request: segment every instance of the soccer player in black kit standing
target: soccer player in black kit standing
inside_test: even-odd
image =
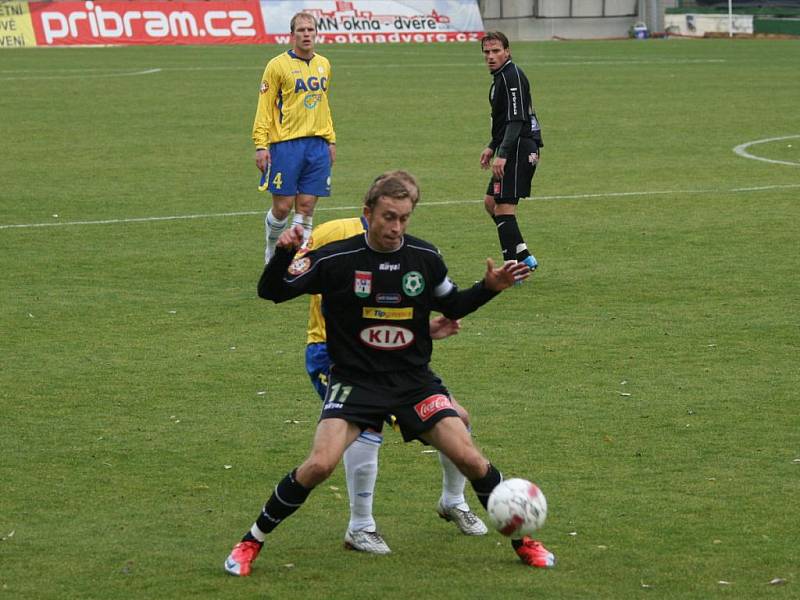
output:
[[[347,447],[369,426],[380,431],[386,415],[394,414],[405,441],[420,439],[444,453],[466,475],[484,508],[491,492],[503,476],[480,452],[450,400],[447,388],[429,366],[432,350],[429,321],[432,309],[456,320],[476,310],[504,290],[530,275],[527,266],[509,261],[497,269],[489,258],[484,278],[468,289],[459,290],[447,275],[448,270],[438,250],[429,243],[404,233],[419,196],[418,188],[410,189],[408,183],[414,177],[400,171],[377,178],[366,195],[364,213],[368,223],[367,232],[326,245],[294,258],[303,241],[303,230],[299,225],[285,230],[278,239],[276,252],[264,270],[258,285],[259,296],[279,303],[304,294],[321,294],[331,365],[326,395],[310,453],[303,463],[286,475],[276,486],[255,522],[225,560],[225,571],[236,576],[247,576],[269,533],[303,504],[312,490],[331,475]],[[556,558],[539,542],[526,537],[511,542],[516,554],[529,566],[545,568],[553,566]]]
[[[543,144],[539,123],[532,102],[529,82],[522,70],[512,61],[508,39],[502,32],[488,32],[481,40],[482,52],[493,79],[489,96],[491,107],[492,139],[480,155],[481,168],[493,170],[484,201],[485,208],[496,224],[504,260],[514,260],[524,263],[533,271],[539,263],[529,250],[521,234],[516,217],[516,209],[520,199],[530,196],[532,180]]]

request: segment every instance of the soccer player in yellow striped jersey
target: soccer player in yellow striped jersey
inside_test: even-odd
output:
[[[335,158],[335,134],[328,99],[331,77],[331,68],[328,59],[315,53],[314,46],[317,30],[314,16],[300,11],[291,19],[292,48],[269,61],[263,75],[259,92],[259,100],[253,127],[253,138],[256,148],[256,165],[262,173],[262,186],[258,189],[268,189],[272,195],[272,206],[265,219],[266,241],[265,262],[269,262],[279,236],[289,223],[289,213],[294,208],[292,223],[303,226],[305,240],[310,236],[314,209],[318,198],[330,196],[331,168]]]

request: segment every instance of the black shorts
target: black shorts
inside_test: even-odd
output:
[[[380,430],[386,417],[394,414],[405,442],[419,439],[420,434],[430,430],[441,418],[459,415],[454,408],[447,389],[437,375],[426,367],[409,371],[371,374],[355,376],[338,372],[334,366],[329,377],[327,392],[319,419],[340,418],[357,425],[363,430],[369,427]]]
[[[538,146],[532,138],[519,138],[515,150],[508,156],[502,180],[491,179],[485,195],[494,197],[496,203],[503,204],[516,204],[520,198],[529,197],[531,192],[531,183],[536,170],[536,165],[531,156],[538,153]]]

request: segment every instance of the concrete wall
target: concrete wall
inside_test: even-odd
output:
[[[528,41],[558,38],[573,39],[594,39],[628,37],[632,25],[641,21],[646,23],[650,31],[664,31],[664,8],[677,5],[677,0],[604,0],[479,0],[485,29],[503,31],[511,40]],[[570,8],[574,17],[569,18]]]
[[[730,21],[728,15],[716,14],[670,14],[665,17],[666,32],[688,36],[703,37],[707,34],[729,34],[732,30],[733,35],[752,35],[754,31],[754,15],[745,15],[735,14]]]

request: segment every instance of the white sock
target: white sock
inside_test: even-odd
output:
[[[313,217],[295,213],[292,220],[292,225],[301,225],[303,228],[303,243],[305,244],[308,240],[311,234],[312,230],[313,221]]]
[[[456,506],[462,510],[467,510],[468,506],[465,499],[464,492],[466,481],[466,477],[461,473],[453,462],[446,456],[439,451],[439,459],[442,466],[443,477],[442,482],[442,491],[441,502],[446,507],[451,507]]]
[[[256,524],[254,523],[250,531],[251,535],[256,538],[259,542],[264,543],[266,538],[266,534],[260,530]]]
[[[350,504],[350,516],[349,529],[353,531],[362,530],[375,531],[376,525],[372,512],[374,490],[378,471],[378,454],[383,438],[380,433],[365,431],[345,450],[343,457]]]
[[[274,216],[271,208],[267,214],[265,219],[266,239],[265,263],[268,263],[274,253],[277,241],[287,224],[288,217],[281,221]]]

